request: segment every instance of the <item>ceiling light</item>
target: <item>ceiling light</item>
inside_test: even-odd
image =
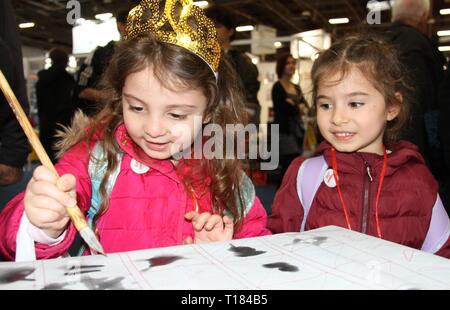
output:
[[[438,30],[437,35],[441,37],[444,36],[450,36],[450,30],[441,30],[443,31],[439,31]]]
[[[441,9],[440,12],[441,15],[449,15],[450,13],[450,8],[446,8],[448,9]]]
[[[251,31],[254,30],[254,26],[250,25],[245,25],[247,26],[240,26],[236,27],[236,31],[239,32]]]
[[[367,9],[368,10],[372,12],[377,11],[381,11],[390,10],[393,5],[395,1],[391,0],[392,1],[370,1],[368,2],[366,7]]]
[[[274,46],[277,48],[278,48],[282,47],[282,43],[280,42],[274,42]]]
[[[345,24],[350,22],[349,18],[335,18],[333,19],[329,19],[329,23],[332,24]]]
[[[19,24],[19,28],[23,29],[27,28],[31,28],[35,27],[35,23],[31,22],[27,22],[29,23],[23,23]]]
[[[111,13],[101,13],[103,14],[99,14],[95,15],[95,18],[101,20],[107,20],[111,18],[112,16],[113,18],[113,14]]]
[[[193,4],[199,7],[204,8],[208,6],[209,5],[208,1],[195,1]]]
[[[439,51],[443,52],[447,52],[450,51],[450,46],[440,46],[439,49]]]

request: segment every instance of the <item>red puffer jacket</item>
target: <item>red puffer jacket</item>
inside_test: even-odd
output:
[[[392,147],[388,156],[386,173],[380,197],[379,212],[379,218],[382,238],[394,242],[418,249],[422,246],[429,228],[433,207],[437,199],[438,187],[437,183],[425,165],[422,157],[418,151],[416,146],[406,141],[402,141]],[[371,235],[377,236],[375,204],[380,175],[383,162],[383,156],[367,153],[337,153],[337,160],[339,176],[339,182],[344,200],[347,206],[352,229]],[[299,231],[304,212],[297,191],[297,177],[300,166],[306,158],[301,157],[294,160],[284,177],[282,185],[276,195],[273,206],[273,213],[268,219],[268,228],[275,233],[293,231]],[[337,188],[330,188],[322,181],[315,195],[306,221],[305,230],[309,230],[328,225],[335,225],[347,228],[344,212],[338,195]],[[331,168],[331,145],[325,142],[318,147],[317,155],[323,154],[327,163]],[[450,238],[436,254],[450,258]],[[367,172],[367,164],[369,166],[372,182]],[[363,218],[367,219],[363,226]],[[368,196],[365,200],[365,192]]]

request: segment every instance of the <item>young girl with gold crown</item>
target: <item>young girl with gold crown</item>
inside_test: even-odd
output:
[[[245,114],[240,96],[229,66],[220,56],[220,49],[214,25],[191,0],[172,1],[144,0],[129,13],[126,40],[117,47],[104,78],[109,103],[95,118],[83,123],[79,116],[66,134],[61,147],[62,156],[56,166],[60,179],[44,166],[37,167],[25,191],[10,202],[0,216],[0,252],[6,259],[14,259],[16,254],[16,239],[22,217],[26,217],[28,236],[34,241],[36,258],[40,259],[59,257],[67,251],[75,239],[76,230],[70,222],[64,207],[77,204],[86,215],[91,227],[95,230],[106,253],[224,240],[271,234],[266,228],[266,213],[255,194],[252,182],[243,174],[238,159],[192,159],[175,155],[188,153],[195,140],[201,135],[202,125],[213,124],[223,127],[227,124],[242,123]]]

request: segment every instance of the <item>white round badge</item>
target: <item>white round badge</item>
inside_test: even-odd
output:
[[[150,169],[151,168],[139,162],[134,159],[132,159],[130,164],[131,168],[135,173],[139,174],[143,174],[149,171]]]
[[[336,181],[334,176],[333,169],[328,169],[325,173],[324,178],[323,180],[328,187],[332,188],[336,187]]]

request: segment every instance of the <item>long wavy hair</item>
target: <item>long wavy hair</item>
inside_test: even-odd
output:
[[[102,200],[102,207],[94,219],[94,223],[108,210],[108,197],[106,190],[107,180],[118,164],[116,157],[120,149],[115,140],[114,134],[119,125],[123,123],[122,92],[127,76],[151,66],[157,80],[167,89],[179,91],[186,89],[200,89],[208,100],[204,117],[212,124],[216,124],[224,128],[226,124],[246,123],[246,114],[243,106],[242,91],[238,85],[235,73],[227,61],[222,57],[219,67],[217,80],[209,66],[198,56],[179,46],[160,42],[146,34],[120,43],[116,46],[114,54],[102,79],[101,88],[108,98],[106,105],[90,122],[87,130],[79,132],[77,138],[72,140],[72,144],[85,139],[88,143],[99,133],[103,136],[102,145],[105,151],[107,160],[107,169],[100,186],[100,193]],[[242,170],[240,161],[236,159],[182,159],[175,168],[183,181],[188,194],[204,191],[205,180],[209,180],[209,192],[211,196],[213,212],[220,215],[225,211],[233,217],[236,230],[241,226],[244,208],[242,195],[239,190],[242,177]],[[66,150],[71,145],[65,145]],[[241,207],[237,207],[239,200]]]
[[[379,34],[366,30],[362,30],[345,37],[335,43],[327,50],[321,53],[314,63],[311,72],[313,87],[312,95],[314,103],[313,107],[317,113],[316,103],[318,87],[324,83],[324,79],[337,73],[341,76],[337,83],[341,82],[353,68],[358,68],[371,83],[383,96],[387,105],[400,105],[400,112],[394,120],[388,122],[384,133],[383,142],[388,146],[397,141],[399,137],[409,124],[410,120],[410,111],[414,102],[411,94],[415,91],[411,86],[411,82],[395,48],[392,44],[388,43],[384,37]],[[402,102],[396,95],[398,92],[402,95]]]

